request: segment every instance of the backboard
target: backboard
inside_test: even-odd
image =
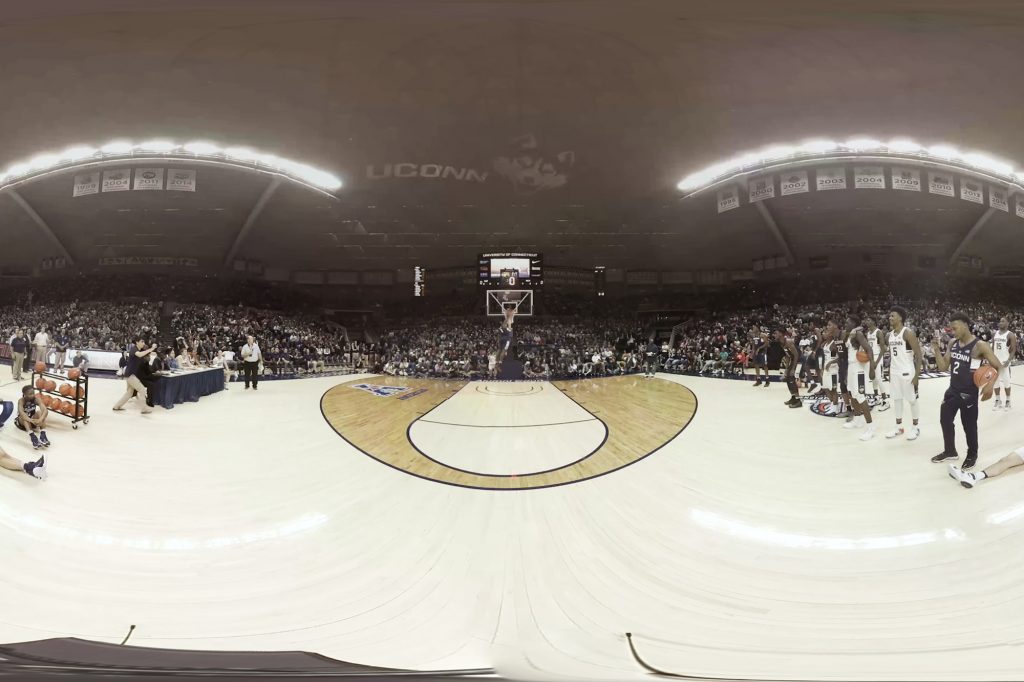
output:
[[[533,316],[533,290],[486,290],[486,315],[494,317],[503,317],[507,308],[515,308],[517,316]]]

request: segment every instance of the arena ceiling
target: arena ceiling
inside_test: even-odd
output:
[[[0,267],[19,268],[65,252],[80,267],[110,256],[184,257],[219,266],[237,256],[292,269],[371,269],[469,265],[482,250],[538,250],[549,264],[663,269],[750,268],[751,260],[788,251],[799,264],[814,256],[889,254],[935,257],[942,265],[957,252],[978,255],[994,268],[1024,262],[1024,219],[955,198],[898,192],[811,192],[762,202],[719,214],[713,192],[684,199],[675,184],[686,175],[743,151],[811,138],[902,137],[984,151],[1024,165],[1024,143],[1018,131],[1024,92],[1014,86],[1015,66],[1024,56],[1024,5],[1016,2],[931,3],[863,1],[854,5],[817,2],[538,1],[332,0],[179,0],[173,4],[110,0],[41,0],[6,4],[0,19],[0,173],[16,162],[75,145],[158,138],[256,148],[336,174],[345,184],[329,195],[261,173],[214,165],[198,167],[196,192],[121,192],[72,197],[73,171],[57,172],[0,193]],[[196,168],[178,161],[155,165]]]

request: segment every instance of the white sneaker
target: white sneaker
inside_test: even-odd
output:
[[[969,489],[973,487],[977,482],[973,474],[971,473],[964,472],[952,463],[947,465],[947,467],[949,476],[960,483],[964,487]]]
[[[994,401],[993,407],[993,411],[997,411],[1002,409],[1002,403],[998,401]]]
[[[916,440],[920,435],[920,427],[913,427],[908,434],[906,440],[911,441]]]
[[[875,429],[874,425],[869,425],[865,432],[858,439],[862,441],[867,441],[873,439],[875,433]]]
[[[886,438],[889,439],[896,438],[904,434],[905,432],[903,427],[897,427],[891,432],[886,434]]]
[[[852,420],[847,422],[842,425],[842,428],[847,429],[853,429],[860,428],[861,425],[856,418]]]

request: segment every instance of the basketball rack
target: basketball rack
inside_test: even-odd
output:
[[[495,289],[486,291],[486,315],[493,317],[503,317],[507,309],[514,309],[517,316],[533,316],[533,290],[507,290]]]
[[[47,371],[38,372],[33,369],[30,381],[38,393],[42,394],[51,404],[44,403],[51,414],[55,413],[71,419],[72,428],[77,430],[79,423],[89,424],[88,406],[89,386],[88,375],[80,373],[77,379],[71,379],[65,374]]]

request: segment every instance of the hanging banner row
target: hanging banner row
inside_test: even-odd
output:
[[[135,190],[149,190],[196,191],[196,171],[183,169],[166,169],[166,186],[165,184],[165,168],[134,168],[134,183],[132,176],[133,169],[129,168],[96,171],[74,175],[73,197],[107,192]]]
[[[913,168],[892,167],[888,184],[885,170],[882,166],[868,165],[853,167],[853,189],[888,189],[920,192],[922,188],[922,171]],[[846,166],[818,168],[814,170],[814,183],[817,191],[841,190],[849,187]],[[812,184],[807,170],[796,170],[778,175],[778,197],[809,192]],[[776,175],[766,175],[752,178],[748,182],[748,199],[750,203],[776,197]],[[926,171],[927,193],[953,197],[957,196],[954,185],[954,175],[940,171]],[[961,176],[958,180],[960,199],[984,205],[985,201],[983,182]],[[718,213],[740,207],[740,187],[732,186],[718,191]],[[1009,213],[1009,192],[1003,187],[988,185],[988,206]],[[1015,214],[1024,219],[1024,196],[1015,196]]]

